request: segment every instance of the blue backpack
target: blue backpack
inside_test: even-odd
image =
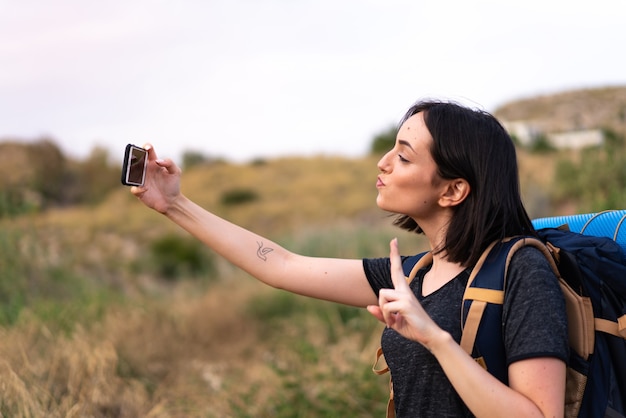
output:
[[[543,251],[559,280],[566,301],[569,329],[570,357],[567,371],[565,417],[599,417],[622,418],[626,417],[626,226],[622,228],[626,215],[626,210],[590,214],[538,219],[532,222],[540,238],[516,237],[492,244],[484,253],[470,275],[462,304],[463,331],[461,345],[482,366],[504,383],[508,382],[503,346],[492,342],[502,340],[501,320],[505,278],[509,261],[516,250],[529,244]],[[419,269],[429,265],[432,259],[428,252],[405,258],[402,265],[408,281],[412,280]],[[376,368],[381,352],[379,348],[374,371],[380,375],[388,370]],[[393,416],[393,391],[388,408],[388,416]]]

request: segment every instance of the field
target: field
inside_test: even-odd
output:
[[[68,161],[55,143],[45,139],[26,146],[18,141],[0,142],[0,391],[0,417],[360,417],[383,416],[388,394],[388,378],[373,375],[371,367],[382,326],[363,310],[310,300],[266,287],[218,257],[161,216],[148,210],[118,184],[119,168],[108,164],[106,152],[97,149],[84,161]],[[427,248],[423,239],[390,226],[393,219],[375,207],[376,157],[350,159],[322,156],[251,161],[245,165],[206,160],[185,172],[182,190],[200,205],[223,217],[267,237],[296,252],[317,256],[361,258],[387,256],[389,239],[398,236],[402,252],[409,255]],[[495,113],[504,120],[529,120],[551,132],[593,128],[604,130],[605,146],[575,152],[550,149],[518,150],[523,197],[531,218],[626,207],[626,156],[624,87],[569,93],[510,103]],[[45,209],[47,201],[64,209]]]
[[[2,416],[186,417],[239,416],[369,416],[373,410],[384,408],[386,382],[368,370],[377,344],[378,323],[360,310],[307,300],[265,287],[213,255],[159,215],[146,209],[122,187],[99,206],[57,210],[3,221],[0,236],[2,252],[3,323],[0,347]],[[353,161],[322,157],[315,159],[288,159],[244,165],[220,164],[188,171],[182,188],[199,203],[236,222],[268,236],[289,247],[309,254],[359,257],[384,253],[392,232],[388,217],[373,206],[375,173],[373,161]],[[156,248],[166,242],[165,253],[183,252],[180,258],[166,262]],[[199,254],[204,262],[190,263],[187,254]]]
[[[147,210],[122,186],[99,205],[67,208],[2,220],[0,224],[0,415],[6,417],[356,417],[383,416],[386,406],[388,378],[375,376],[370,369],[382,326],[364,311],[298,297],[266,287],[214,255],[160,215]],[[375,207],[376,160],[318,157],[280,159],[241,164],[218,163],[189,170],[183,177],[183,191],[201,205],[230,220],[270,238],[292,250],[314,256],[361,257],[386,256],[390,238],[398,236],[405,254],[426,249],[423,239],[391,227],[391,217]],[[548,215],[547,195],[554,165],[550,157],[521,155],[523,189],[532,216]]]

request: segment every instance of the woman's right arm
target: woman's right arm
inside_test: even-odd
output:
[[[148,152],[148,169],[144,186],[131,188],[132,193],[149,207],[163,214],[229,261],[270,286],[306,296],[362,307],[376,303],[377,299],[366,278],[361,260],[353,260],[309,257],[296,254],[267,239],[214,215],[191,201],[180,192],[180,169],[170,160],[157,159],[155,151],[150,145],[146,145]]]

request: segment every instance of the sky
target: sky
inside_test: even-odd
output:
[[[452,100],[489,111],[516,99],[574,89],[626,85],[626,3],[622,0],[510,0],[203,0],[0,0],[0,138],[33,141],[45,136],[54,140],[68,156],[84,158],[96,147],[106,148],[113,159],[121,158],[126,143],[153,143],[158,155],[179,161],[183,153],[190,151],[236,161],[286,156],[335,155],[357,157],[366,154],[374,136],[392,127],[413,102],[425,98]]]

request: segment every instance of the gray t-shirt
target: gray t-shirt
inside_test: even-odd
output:
[[[509,268],[503,308],[503,344],[508,364],[524,359],[538,357],[555,357],[567,362],[568,348],[567,322],[564,299],[557,281],[541,251],[531,247],[523,247],[513,256]],[[385,328],[382,334],[381,343],[393,380],[395,409],[397,418],[412,417],[472,417],[471,413],[452,386],[435,357],[419,343],[406,339],[390,328]],[[422,285],[424,276],[428,269],[421,269],[409,285],[425,310],[440,327],[450,333],[457,343],[461,338],[461,324],[460,313],[462,297],[469,277],[469,270],[464,271],[441,288],[426,297],[422,297]],[[388,258],[363,259],[366,276],[377,296],[380,289],[393,287],[390,274],[390,262]]]

